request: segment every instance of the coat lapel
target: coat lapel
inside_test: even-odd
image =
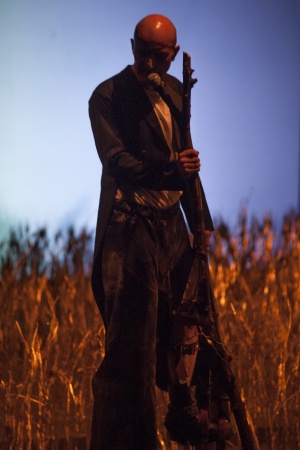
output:
[[[174,150],[179,153],[182,148],[181,136],[180,131],[181,126],[180,121],[181,121],[182,103],[182,98],[180,94],[178,93],[166,82],[165,84],[165,88],[171,99],[174,105],[176,112],[176,114],[172,114],[173,136],[173,142]],[[175,115],[177,118],[177,120],[175,120]]]
[[[132,111],[138,111],[138,115],[146,121],[149,127],[151,127],[164,143],[166,143],[163,133],[156,115],[154,111],[151,103],[148,97],[143,88],[137,79],[129,65],[126,69],[127,71],[128,89],[129,87],[131,102],[135,102],[137,109],[135,107]]]
[[[134,102],[135,106],[132,110],[132,113],[138,111],[139,116],[143,118],[148,125],[155,133],[159,137],[166,148],[168,148],[168,145],[166,141],[159,122],[151,103],[147,95],[129,65],[125,70],[126,74],[128,92],[132,105]],[[178,117],[180,115],[182,108],[182,97],[170,86],[166,80],[165,87],[178,113]],[[176,151],[181,148],[180,135],[180,130],[179,132],[180,124],[174,118],[174,114],[172,114],[173,141]]]
[[[176,110],[175,115],[171,110],[172,122],[173,142],[175,151],[179,151],[181,149],[182,145],[180,138],[180,117],[182,110],[182,98],[171,86],[166,83],[165,88],[171,99],[174,105],[174,110]],[[151,106],[151,110],[146,117],[148,123],[163,140],[166,143],[162,130],[156,115],[153,109],[152,104]],[[147,99],[147,101],[151,104],[147,96],[142,88],[143,93]],[[175,120],[175,116],[176,116],[178,120]]]

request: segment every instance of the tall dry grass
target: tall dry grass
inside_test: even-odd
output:
[[[52,242],[44,229],[32,234],[28,228],[11,231],[10,237],[1,247],[2,256],[0,290],[0,449],[11,450],[36,449],[43,450],[88,448],[92,407],[91,378],[103,357],[104,330],[92,295],[89,278],[92,259],[92,236],[84,230],[77,234],[71,227],[66,233],[57,233]],[[299,337],[300,317],[300,221],[293,213],[284,218],[281,232],[276,234],[271,220],[267,218],[260,221],[253,219],[250,224],[246,215],[241,214],[238,227],[234,234],[223,222],[219,224],[214,234],[210,262],[224,339],[234,358],[233,366],[238,375],[245,399],[263,448],[274,450],[295,450],[300,444],[300,379],[299,375],[300,363]],[[167,399],[164,393],[158,391],[158,438],[162,449],[179,449],[177,445],[167,440],[163,426],[163,420]]]
[[[35,448],[40,450],[60,448],[61,440],[65,440],[65,448],[74,448],[73,443],[75,437],[83,436],[85,441],[89,433],[89,420],[91,416],[92,400],[90,385],[91,378],[103,355],[103,327],[95,307],[87,274],[91,260],[91,237],[83,230],[78,237],[71,228],[65,236],[58,234],[55,238],[54,245],[50,246],[45,229],[31,235],[28,230],[11,233],[10,240],[6,244],[5,255],[3,259],[0,289],[1,329],[0,340],[1,363],[0,410],[1,435],[0,433],[1,448],[18,450]]]

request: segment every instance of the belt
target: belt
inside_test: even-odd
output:
[[[166,208],[155,208],[125,201],[121,200],[114,200],[114,210],[119,211],[132,215],[138,215],[147,218],[151,220],[164,220],[173,218],[180,210],[180,206],[179,201],[170,207]]]

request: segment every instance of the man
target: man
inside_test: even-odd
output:
[[[198,150],[185,148],[180,117],[182,86],[179,81],[167,73],[179,50],[176,40],[176,30],[169,18],[155,14],[146,17],[137,24],[131,44],[135,63],[98,86],[93,93],[89,103],[89,112],[96,146],[103,167],[92,280],[93,291],[106,328],[105,358],[93,379],[94,406],[91,443],[90,450],[156,450],[156,420],[155,381],[163,388],[170,384],[171,405],[165,422],[172,439],[184,441],[199,437],[199,418],[193,390],[190,385],[197,352],[197,327],[189,326],[174,318],[173,312],[181,301],[192,260],[192,253],[185,223],[180,207],[181,202],[192,230],[191,212],[186,199],[186,187],[190,180],[200,169]],[[148,77],[152,72],[159,75],[172,104],[168,105],[153,88]],[[213,226],[203,193],[205,222],[208,239]],[[179,420],[184,426],[183,436],[175,436]],[[187,346],[189,351],[176,354],[177,349]],[[156,351],[158,342],[160,351]]]

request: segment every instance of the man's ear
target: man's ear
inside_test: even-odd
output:
[[[180,49],[180,46],[178,45],[177,44],[174,48],[174,54],[172,58],[172,61],[174,61],[176,56]]]
[[[131,44],[132,52],[134,52],[134,40],[132,39],[130,39]]]

